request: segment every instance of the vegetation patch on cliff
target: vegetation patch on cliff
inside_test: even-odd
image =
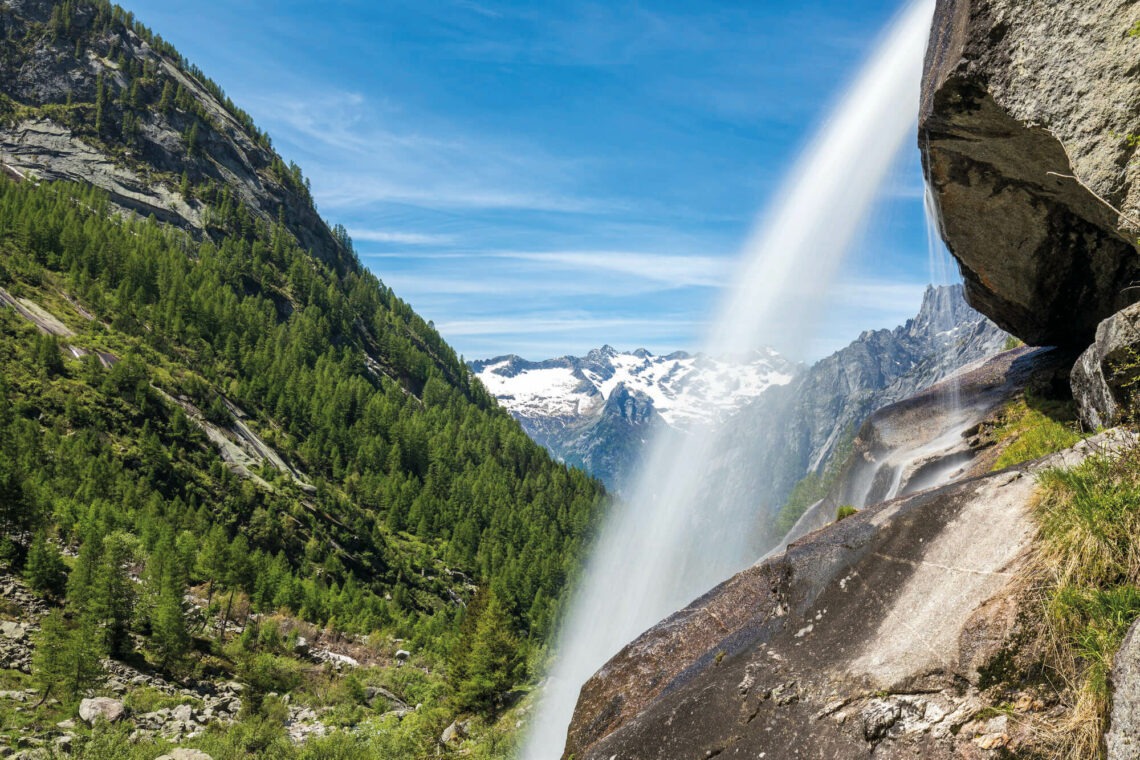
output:
[[[1082,436],[1077,428],[1071,402],[1061,402],[1041,399],[1028,395],[1006,406],[993,433],[998,444],[1005,444],[1005,448],[995,462],[992,469],[996,471],[1019,463],[1033,460],[1069,448],[1081,440]]]
[[[1120,453],[1094,456],[1072,470],[1048,470],[1041,478],[1043,493],[1036,510],[1040,526],[1040,545],[1035,559],[1045,584],[1043,598],[1048,635],[1052,638],[1051,664],[1070,686],[1073,701],[1067,721],[1061,728],[1063,757],[1098,758],[1110,708],[1109,674],[1117,649],[1134,620],[1140,615],[1140,554],[1135,539],[1140,532],[1140,446],[1132,445]]]

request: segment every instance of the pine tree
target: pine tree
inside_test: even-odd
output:
[[[129,564],[134,561],[137,553],[137,540],[131,535],[121,532],[114,532],[103,540],[103,557],[95,580],[93,611],[97,620],[103,624],[107,652],[118,657],[129,653],[129,634],[136,594],[135,586],[129,576]]]
[[[102,553],[102,540],[92,531],[88,531],[82,541],[74,567],[68,578],[66,595],[69,610],[77,615],[90,611],[94,594],[96,578]]]
[[[152,621],[152,635],[150,640],[156,654],[159,658],[161,668],[178,668],[189,651],[191,643],[183,608],[183,597],[185,589],[179,582],[177,574],[172,568],[164,574],[162,592],[159,597]]]
[[[96,687],[102,682],[104,674],[99,661],[101,654],[98,642],[97,627],[89,617],[83,616],[76,627],[69,627],[60,610],[56,610],[42,619],[40,631],[37,635],[32,664],[33,677],[42,694],[41,704],[53,695],[69,705],[87,690]]]
[[[58,549],[47,540],[44,532],[40,531],[36,536],[29,551],[24,570],[24,576],[29,585],[34,589],[41,592],[59,596],[65,592],[67,579],[66,566]]]
[[[163,114],[170,112],[174,103],[174,88],[170,79],[165,82],[158,106],[158,110]]]
[[[71,636],[60,610],[55,610],[41,620],[39,633],[36,637],[32,663],[32,671],[35,682],[41,693],[41,703],[53,695],[62,696],[72,670],[68,658]]]
[[[456,687],[456,704],[462,709],[486,712],[493,712],[500,702],[500,697],[513,686],[520,661],[520,651],[519,642],[512,632],[511,620],[497,595],[492,590],[488,595],[485,605],[479,614],[474,636],[466,660],[463,678]]]
[[[101,71],[97,76],[96,83],[95,122],[95,129],[98,134],[102,134],[105,127],[106,93],[104,77]]]
[[[196,156],[198,151],[199,131],[199,127],[196,119],[187,131],[184,137],[184,141],[186,146],[186,152],[188,156]]]
[[[36,348],[36,358],[45,374],[49,377],[61,374],[64,368],[60,346],[54,335],[44,334],[37,337]]]

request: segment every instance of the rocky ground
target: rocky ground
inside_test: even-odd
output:
[[[132,742],[158,738],[174,743],[196,738],[210,725],[225,726],[238,721],[242,708],[243,684],[230,680],[170,680],[156,672],[143,670],[125,662],[107,659],[102,662],[107,678],[98,695],[83,699],[78,706],[78,719],[60,720],[50,732],[37,731],[16,736],[0,733],[0,756],[30,760],[69,752],[76,740],[80,722],[91,728],[99,721],[130,724]],[[39,631],[38,621],[49,611],[49,605],[29,590],[20,579],[0,572],[0,619],[0,635],[0,670],[31,674],[35,634]],[[298,637],[294,652],[299,658],[344,673],[377,661],[360,641],[348,636],[324,637],[319,631],[295,622],[313,638]],[[290,704],[289,695],[282,695],[287,707],[285,725],[289,739],[298,744],[331,731],[322,718],[334,708]],[[367,703],[387,703],[387,714],[401,718],[417,709],[386,688],[368,685],[363,693]],[[35,687],[0,690],[0,699],[16,712],[33,712],[43,700]],[[170,760],[204,760],[207,756],[197,750],[172,751]],[[408,650],[396,648],[392,663],[402,663],[410,657]],[[153,709],[132,708],[132,703],[161,702],[164,706]],[[232,623],[226,628],[229,636],[240,636],[243,627]],[[187,598],[188,605],[201,609],[202,599],[192,595]],[[458,723],[452,730],[453,740],[461,737]],[[49,697],[48,705],[58,703]]]

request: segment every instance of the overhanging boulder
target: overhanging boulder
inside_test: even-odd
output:
[[[1140,39],[1128,34],[1138,16],[1133,2],[1114,0],[938,0],[924,77],[918,139],[945,241],[961,266],[970,303],[1005,329],[1032,344],[1086,347],[1101,320],[1140,299],[1140,292],[1127,289],[1140,275],[1140,260],[1135,243],[1140,229],[1140,168],[1134,160],[1137,141],[1128,137],[1140,129]]]

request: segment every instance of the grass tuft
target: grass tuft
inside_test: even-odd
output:
[[[993,470],[1000,470],[1019,463],[1033,460],[1071,447],[1083,439],[1074,422],[1070,422],[1072,415],[1071,409],[1065,405],[1041,401],[1030,397],[1011,403],[1003,412],[1001,424],[994,430],[998,442],[1011,441],[995,462]]]
[[[1140,616],[1140,556],[1135,541],[1140,532],[1140,446],[1133,446],[1116,456],[1098,455],[1068,471],[1051,470],[1041,475],[1042,497],[1036,506],[1040,544],[1035,564],[1045,582],[1043,599],[1046,634],[1052,641],[1052,666],[1067,682],[1074,697],[1068,719],[1061,728],[1062,757],[1087,759],[1101,756],[1101,738],[1107,727],[1111,701],[1109,677],[1116,652],[1133,622]]]

